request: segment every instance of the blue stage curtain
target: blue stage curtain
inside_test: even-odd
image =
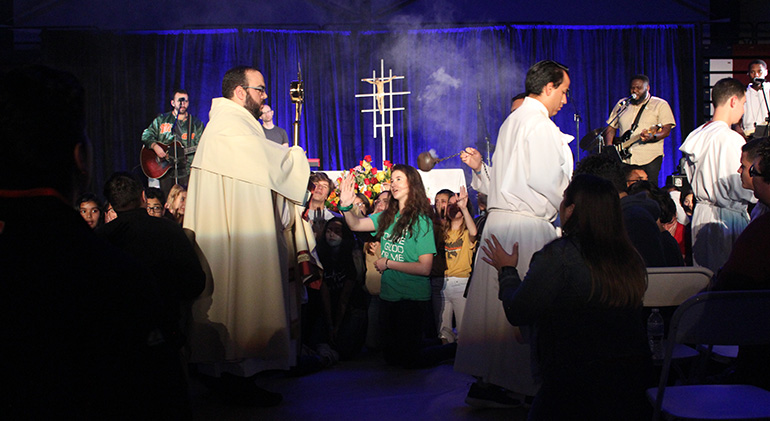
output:
[[[661,179],[674,170],[679,157],[678,146],[698,123],[697,30],[691,25],[592,26],[508,25],[466,28],[358,32],[348,31],[299,31],[255,29],[188,30],[156,32],[45,31],[42,43],[45,63],[74,72],[87,88],[89,135],[94,144],[95,168],[94,190],[100,192],[103,181],[112,171],[137,169],[140,134],[156,114],[170,110],[170,93],[176,86],[188,89],[191,99],[190,111],[207,123],[211,99],[221,95],[221,79],[226,70],[241,63],[262,69],[277,123],[291,134],[295,106],[289,100],[289,83],[296,79],[299,62],[305,82],[305,101],[298,138],[310,157],[319,157],[325,170],[352,168],[365,155],[371,155],[376,166],[382,161],[380,139],[373,137],[372,114],[360,112],[373,106],[371,98],[355,98],[356,93],[372,93],[372,86],[360,79],[372,77],[373,69],[380,77],[380,60],[384,59],[385,71],[405,78],[393,81],[393,91],[410,91],[410,95],[395,97],[392,105],[406,110],[394,112],[394,138],[388,141],[388,158],[394,162],[415,165],[418,153],[432,149],[443,158],[471,145],[484,151],[485,133],[494,145],[499,127],[508,115],[511,97],[524,90],[525,70],[538,60],[552,59],[569,66],[572,83],[570,101],[553,120],[564,132],[576,136],[572,151],[578,158],[577,142],[588,130],[602,126],[613,104],[628,95],[629,77],[637,72],[649,75],[653,94],[669,101],[678,124],[666,142]],[[439,167],[462,167],[458,158],[439,163]],[[577,112],[582,118],[579,134],[574,119]]]

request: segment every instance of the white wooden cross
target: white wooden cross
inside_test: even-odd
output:
[[[404,107],[393,107],[393,95],[407,95],[412,92],[407,91],[393,92],[392,81],[398,79],[404,79],[404,76],[394,76],[391,68],[387,77],[384,76],[384,60],[381,58],[381,70],[380,77],[376,77],[376,69],[372,73],[372,78],[361,79],[362,82],[366,82],[372,85],[372,93],[366,94],[356,94],[355,98],[366,97],[372,97],[372,108],[361,110],[362,113],[372,113],[373,117],[373,137],[377,138],[379,128],[381,137],[383,168],[386,157],[386,128],[390,128],[389,135],[390,139],[394,136],[393,125],[393,112],[406,110]],[[387,97],[387,105],[385,105],[385,97]],[[387,83],[387,92],[385,87]]]

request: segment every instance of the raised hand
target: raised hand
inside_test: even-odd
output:
[[[347,173],[343,178],[340,184],[340,199],[339,206],[344,207],[352,205],[355,198],[356,193],[354,185],[355,181],[354,175],[351,173]]]
[[[463,209],[467,209],[468,195],[467,190],[465,186],[460,186],[460,192],[456,194],[455,195],[455,196],[457,200],[457,204],[460,208],[461,210]]]

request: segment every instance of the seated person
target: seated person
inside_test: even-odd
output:
[[[628,194],[633,195],[642,192],[657,203],[660,210],[659,216],[656,222],[660,232],[660,240],[663,251],[663,256],[665,260],[665,266],[684,266],[683,254],[682,254],[676,239],[672,235],[671,230],[675,230],[678,223],[676,219],[676,208],[672,198],[664,191],[654,186],[648,181],[639,181],[628,187]]]
[[[153,187],[148,187],[145,191],[144,195],[146,198],[146,212],[150,215],[156,217],[163,217],[165,214],[165,205],[166,199],[165,195],[161,189]]]
[[[89,180],[90,158],[85,123],[85,91],[72,74],[37,65],[4,71],[0,76],[0,136],[3,146],[0,161],[0,276],[3,282],[1,304],[3,355],[0,365],[5,392],[0,396],[4,419],[75,419],[88,420],[111,419],[192,419],[189,405],[179,404],[175,397],[187,395],[182,383],[163,375],[172,367],[159,357],[165,342],[158,334],[160,306],[153,275],[124,252],[97,237],[78,214],[76,196]],[[41,117],[41,100],[55,105],[56,110]]]
[[[643,167],[639,165],[624,165],[623,168],[626,181],[626,186],[628,187],[635,183],[639,181],[648,181],[648,176]]]
[[[178,346],[183,344],[186,334],[179,329],[181,301],[194,299],[204,290],[205,278],[200,262],[191,244],[181,227],[165,218],[155,218],[142,208],[147,200],[140,184],[127,173],[117,173],[112,175],[105,185],[104,193],[120,217],[100,228],[97,233],[116,246],[124,250],[148,267],[161,282],[157,286],[165,305],[165,313],[169,331],[167,335],[171,338],[179,341]]]
[[[495,236],[482,247],[486,256],[481,259],[498,269],[500,284],[499,296],[509,323],[518,326],[531,325],[537,333],[531,347],[542,381],[529,413],[529,419],[649,419],[650,413],[644,391],[655,380],[650,377],[652,366],[642,312],[642,301],[646,288],[646,267],[626,235],[617,191],[610,182],[590,175],[577,175],[565,191],[560,213],[564,235],[548,244],[533,256],[527,273],[522,281],[516,269],[518,262],[518,242],[510,252],[503,249]]]
[[[180,226],[183,225],[185,210],[187,191],[184,187],[176,183],[169,191],[168,199],[164,207],[168,210],[168,213]]]
[[[332,180],[324,172],[312,172],[309,181],[313,186],[311,196],[306,208],[302,215],[305,220],[310,222],[314,232],[317,242],[320,238],[321,233],[326,222],[331,218],[341,216],[326,208],[326,202],[334,186]]]
[[[749,170],[757,156],[758,151],[761,146],[768,144],[768,138],[766,137],[752,139],[742,146],[741,163],[738,172],[741,177],[742,188],[754,191],[753,183],[753,179],[750,174]],[[760,216],[768,211],[768,207],[760,201],[758,203],[750,205],[751,212],[750,210],[751,222]]]
[[[371,212],[371,208],[369,200],[363,193],[357,193],[353,203],[354,207],[354,211],[359,213],[362,216],[368,216]]]
[[[770,240],[770,214],[766,213],[750,223],[737,239],[727,261],[716,275],[714,283],[710,289],[719,291],[740,290],[770,289]],[[750,384],[770,390],[770,345],[758,345],[754,346],[740,346],[733,381],[740,384]],[[770,206],[770,144],[758,149],[757,154],[750,169],[755,197],[766,206]]]
[[[616,189],[620,198],[623,217],[626,231],[632,243],[644,260],[647,267],[666,267],[666,262],[664,256],[663,247],[660,241],[660,232],[656,222],[660,214],[660,210],[657,204],[643,193],[629,196],[626,190],[627,186],[621,165],[618,161],[607,155],[591,155],[578,162],[574,175],[589,174],[609,180]]]
[[[98,204],[98,200],[94,194],[90,193],[84,193],[77,200],[79,212],[91,229],[96,229],[101,223],[101,211]]]
[[[322,303],[323,315],[317,326],[322,327],[329,344],[339,353],[341,359],[350,359],[361,351],[366,337],[368,297],[364,289],[364,265],[362,252],[357,246],[352,232],[342,218],[334,218],[326,222],[324,234],[319,241],[317,251],[324,270],[320,293]]]

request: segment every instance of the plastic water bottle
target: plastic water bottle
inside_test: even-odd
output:
[[[660,363],[664,358],[663,342],[664,330],[664,321],[660,313],[658,308],[654,308],[647,321],[647,332],[650,349],[652,353],[653,362]]]

